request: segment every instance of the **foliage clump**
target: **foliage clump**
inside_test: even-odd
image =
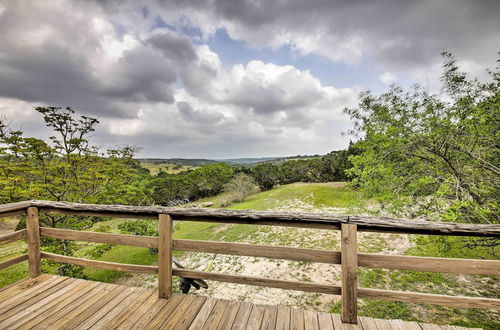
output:
[[[408,90],[394,84],[388,92],[378,96],[370,92],[363,92],[358,108],[346,109],[354,124],[353,133],[361,139],[357,144],[360,154],[349,157],[353,167],[347,171],[352,178],[352,185],[380,198],[385,204],[395,207],[390,211],[411,210],[407,216],[431,216],[439,213],[440,220],[479,223],[499,223],[500,211],[498,199],[500,195],[500,100],[500,65],[493,71],[489,71],[489,81],[485,82],[470,78],[466,73],[461,71],[452,55],[445,52],[442,78],[443,95],[430,95],[423,87],[417,85]]]

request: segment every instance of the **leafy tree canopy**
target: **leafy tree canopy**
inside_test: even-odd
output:
[[[499,152],[500,142],[500,66],[489,72],[489,81],[483,82],[471,78],[459,68],[453,56],[448,53],[443,53],[444,60],[442,77],[443,95],[431,95],[422,87],[417,85],[408,90],[396,85],[392,86],[388,92],[378,96],[370,92],[363,92],[358,108],[346,109],[354,124],[353,133],[361,139],[357,146],[361,154],[349,157],[354,167],[347,171],[353,178],[352,184],[374,195],[387,197],[386,202],[398,200],[406,207],[411,204],[416,215],[428,214],[431,206],[439,206],[443,220],[482,223],[498,223],[500,213],[498,200],[500,184]]]

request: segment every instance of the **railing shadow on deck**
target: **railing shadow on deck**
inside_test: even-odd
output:
[[[158,274],[158,289],[160,298],[168,298],[172,293],[172,275],[191,278],[328,294],[341,295],[342,308],[341,315],[343,323],[357,323],[357,298],[368,298],[432,304],[454,307],[462,307],[500,310],[500,299],[477,297],[454,296],[364,288],[357,286],[357,268],[364,267],[451,273],[490,275],[500,276],[500,261],[494,260],[422,257],[357,253],[357,231],[374,232],[483,237],[500,237],[500,225],[480,225],[419,221],[390,218],[332,214],[328,213],[292,213],[243,210],[245,211],[207,209],[85,204],[33,200],[23,202],[0,205],[0,217],[26,215],[26,228],[0,237],[0,245],[27,238],[28,253],[0,263],[0,270],[28,259],[30,278],[41,275],[41,258],[56,262],[121,271]],[[236,243],[172,239],[172,220],[315,228],[341,231],[341,251],[333,251]],[[176,268],[172,268],[172,250],[203,252],[335,264],[341,265],[341,286],[238,275],[233,275]],[[40,251],[40,237],[134,246],[159,249],[159,266],[131,265],[71,257]],[[90,232],[40,227],[39,222],[39,213],[54,213],[105,217],[159,219],[159,237],[140,236]]]

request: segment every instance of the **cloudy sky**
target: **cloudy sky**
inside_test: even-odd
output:
[[[325,153],[345,147],[350,139],[341,133],[349,128],[349,119],[342,112],[342,108],[355,106],[359,92],[368,89],[381,93],[392,83],[406,85],[420,83],[433,92],[439,93],[440,51],[452,51],[466,70],[483,76],[485,68],[494,66],[500,46],[500,1],[460,1],[454,0],[400,1],[264,0],[242,1],[233,0],[133,1],[54,1],[0,0],[0,114],[6,116],[13,129],[21,128],[30,136],[45,137],[48,133],[33,108],[38,105],[72,106],[81,113],[99,118],[101,122],[92,141],[103,148],[126,144],[142,147],[140,157],[195,157],[218,158],[270,156]]]

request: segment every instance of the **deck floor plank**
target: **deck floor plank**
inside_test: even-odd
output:
[[[20,287],[15,289],[7,296],[3,298],[0,302],[0,315],[6,311],[30,299],[37,294],[46,290],[60,282],[66,280],[66,278],[58,277],[53,280],[49,278],[45,280],[40,281],[36,281],[38,278],[31,282],[26,285],[26,289],[23,289],[24,285]]]
[[[330,314],[321,312],[322,313],[318,313],[318,321],[320,329],[331,330],[333,330],[334,329],[332,320]]]
[[[157,296],[155,301],[147,311],[134,323],[130,326],[130,329],[144,329],[149,322],[155,318],[157,314],[161,311],[163,307],[168,304],[168,302],[174,297],[172,296],[167,299],[158,299],[158,297]]]
[[[158,291],[154,291],[140,306],[131,313],[125,317],[121,323],[116,326],[116,330],[123,330],[132,328],[132,325],[142,318],[158,300]],[[113,329],[113,327],[108,327],[108,326],[104,329]]]
[[[200,309],[198,314],[193,321],[190,326],[189,329],[194,330],[202,329],[204,325],[206,320],[209,316],[212,310],[216,304],[217,300],[212,298],[208,298],[205,301],[203,305]]]
[[[74,329],[87,330],[103,317],[109,313],[118,305],[136,290],[134,289],[136,288],[128,287],[119,292],[115,297],[109,300],[104,298],[100,300],[108,300],[98,308],[93,309],[93,312],[85,318],[82,322],[77,325],[75,324]]]
[[[263,319],[266,306],[258,305],[253,305],[252,308],[246,327],[246,329],[250,330],[254,330],[262,328],[261,327],[262,321]]]
[[[226,300],[218,300],[210,313],[208,317],[205,321],[202,328],[204,330],[212,329],[216,329],[221,320],[224,315],[225,312],[228,305],[228,301]]]
[[[139,298],[142,293],[148,290],[137,288],[131,293],[119,302],[101,318],[91,326],[87,329],[100,329],[110,323],[116,318],[118,317],[120,313],[127,310],[131,305],[135,305],[136,302]]]
[[[278,308],[275,306],[266,306],[262,322],[261,329],[267,329],[272,330],[270,329],[275,329],[276,325],[277,316]]]
[[[161,329],[169,324],[175,324],[190,307],[196,299],[196,297],[191,295],[183,297],[182,295],[178,295],[180,300],[174,308],[171,308],[170,312],[166,315],[160,318],[158,323],[159,324],[149,328],[152,329]]]
[[[153,319],[149,323],[145,324],[145,329],[158,329],[165,320],[177,308],[183,303],[189,303],[192,297],[192,296],[188,297],[184,300],[180,294],[173,294],[168,300],[167,304],[165,304]]]
[[[90,282],[82,280],[75,281],[75,286],[71,288],[70,284],[63,289],[68,289],[67,292],[58,297],[50,296],[45,299],[50,298],[47,302],[41,304],[34,309],[35,305],[31,306],[30,311],[23,311],[24,315],[15,325],[16,327],[21,329],[23,328],[28,329],[43,322],[49,316],[56,313],[61,309],[72,303],[80,296],[84,295],[100,284],[96,282]]]
[[[158,299],[158,291],[96,282],[44,274],[36,278],[26,279],[12,284],[0,290],[0,329],[121,329],[281,329],[289,329],[364,330],[441,330],[446,329],[461,330],[467,328],[394,320],[386,320],[363,317],[358,317],[358,325],[345,324],[341,322],[340,315],[295,309],[282,306],[268,306],[210,298],[202,296],[174,294],[169,299]]]
[[[252,304],[246,302],[242,302],[239,309],[233,324],[231,328],[232,329],[236,330],[237,329],[245,329],[251,312],[252,306]]]
[[[312,311],[308,310],[310,311],[304,311],[304,326],[305,330],[319,330],[318,315],[316,312]]]
[[[291,309],[287,307],[280,306],[278,309],[277,316],[276,329],[281,330],[286,330],[290,329],[290,327]]]
[[[373,318],[365,317],[359,317],[358,320],[359,325],[361,329],[366,330],[382,330],[384,329],[379,329],[376,324],[374,319]]]
[[[240,303],[236,301],[230,301],[222,318],[217,327],[217,330],[223,330],[231,328],[232,324],[233,324],[239,309],[240,305]]]
[[[292,309],[291,314],[290,330],[303,330],[304,328],[304,311],[299,309]]]
[[[98,310],[122,291],[122,289],[118,287],[111,287],[110,291],[99,292],[92,296],[87,300],[69,313],[61,317],[60,319],[53,323],[51,328],[57,329],[61,328],[64,329],[71,328],[71,325],[76,325],[84,321],[96,311]]]
[[[52,328],[52,325],[60,320],[65,317],[71,317],[73,311],[97,294],[102,293],[106,293],[116,288],[110,284],[98,283],[98,285],[89,291],[84,295],[80,295],[76,300],[51,314],[41,322],[37,324],[32,326],[33,329],[41,330],[43,329]],[[28,327],[29,325],[27,324],[20,328]]]
[[[43,299],[47,297],[57,293],[62,289],[64,289],[64,284],[70,285],[76,281],[73,279],[69,279],[65,281],[64,280],[60,281],[54,282],[56,284],[43,286],[42,288],[34,287],[34,289],[37,288],[37,290],[33,290],[31,295],[24,295],[22,299],[16,300],[9,299],[4,302],[8,303],[0,309],[0,329],[13,322],[13,319],[17,318],[16,314],[22,314],[27,309],[34,304]],[[40,285],[41,287],[45,282]]]
[[[166,330],[169,329],[188,329],[194,319],[198,314],[204,303],[205,303],[206,297],[202,296],[196,296],[189,306],[187,310],[185,310],[182,314],[178,314],[173,317],[176,317],[169,322],[165,322],[162,326],[162,329]]]
[[[149,290],[142,290],[135,300],[133,301],[127,306],[123,309],[111,320],[107,323],[101,326],[102,329],[114,329],[118,327],[126,319],[132,314],[136,312],[151,296],[156,294],[155,298],[157,297],[157,293]]]

